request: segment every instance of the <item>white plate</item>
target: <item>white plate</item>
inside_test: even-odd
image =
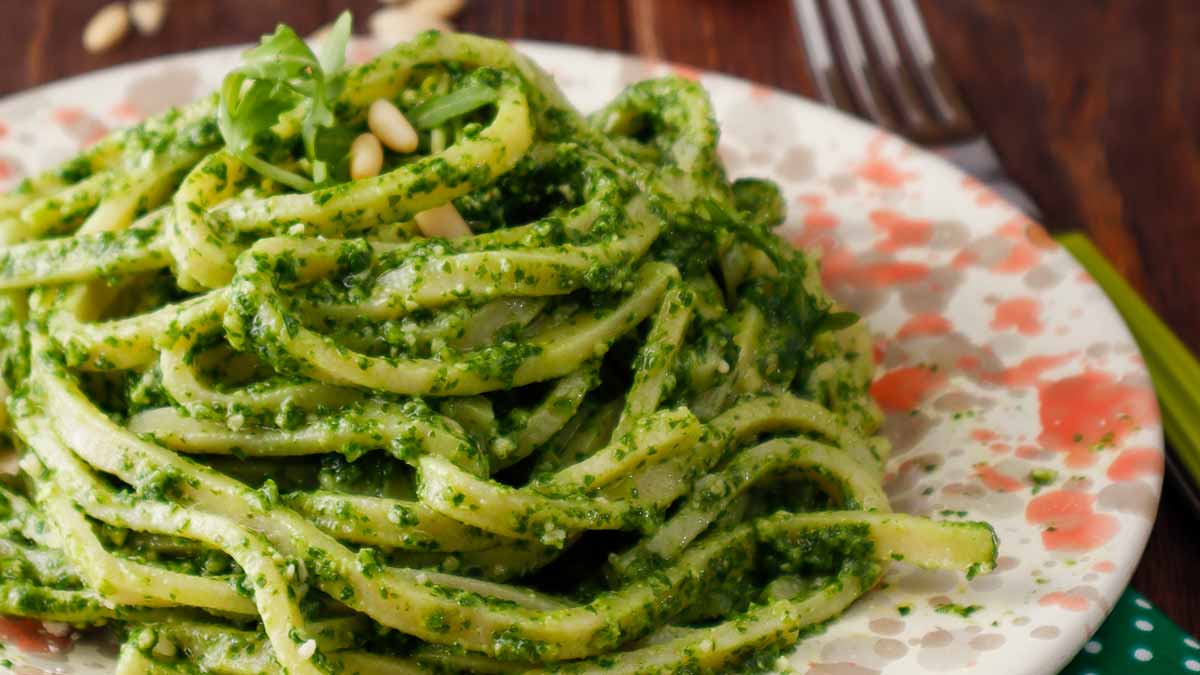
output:
[[[883,588],[866,596],[822,635],[805,640],[790,659],[795,672],[827,675],[856,675],[946,672],[1001,674],[1058,672],[1103,620],[1133,572],[1153,522],[1162,479],[1162,438],[1155,401],[1142,360],[1122,321],[1096,284],[1034,224],[982,186],[936,157],[888,134],[812,103],[750,82],[610,53],[523,42],[517,46],[550,69],[570,98],[585,111],[599,106],[631,81],[672,73],[697,78],[711,93],[722,128],[721,151],[732,176],[763,175],[781,183],[791,209],[781,235],[801,245],[825,250],[825,278],[833,294],[864,315],[876,337],[881,375],[873,390],[889,413],[885,431],[895,443],[888,488],[897,511],[989,520],[1002,538],[999,570],[968,582],[959,575],[896,568]],[[239,49],[220,49],[149,61],[63,81],[0,101],[0,188],[11,187],[22,175],[53,165],[111,128],[208,93],[238,58]],[[112,672],[112,651],[83,645],[64,656],[27,656],[10,647],[3,655],[17,662],[65,673]],[[1054,483],[1037,489],[1028,478],[1035,468],[1056,472]],[[934,609],[947,602],[980,608],[966,617]],[[360,42],[351,55],[361,61],[373,48]]]

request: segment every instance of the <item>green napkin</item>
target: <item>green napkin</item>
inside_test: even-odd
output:
[[[1200,643],[1130,587],[1123,595],[1106,621],[1072,662],[1062,671],[1061,675],[1099,675],[1200,673]]]

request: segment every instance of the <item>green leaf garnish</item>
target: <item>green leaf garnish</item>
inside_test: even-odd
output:
[[[326,166],[329,178],[335,182],[343,182],[349,179],[349,154],[350,146],[358,135],[358,131],[352,128],[335,126],[319,129],[314,144],[315,157],[314,166],[318,161]]]
[[[298,190],[311,189],[312,182],[302,176],[270,164],[259,158],[254,152],[257,141],[268,133],[282,113],[295,107],[300,99],[288,88],[266,80],[257,80],[245,87],[246,77],[236,73],[232,73],[224,79],[221,91],[221,100],[218,110],[218,124],[228,150],[253,169],[266,177]]]
[[[472,84],[427,101],[410,110],[408,116],[413,125],[418,129],[425,130],[435,128],[456,117],[469,113],[495,101],[498,95],[495,89],[481,84]]]
[[[322,70],[326,73],[338,73],[345,64],[345,53],[352,29],[352,19],[350,11],[344,11],[339,17],[328,33],[322,45],[319,60]]]
[[[218,117],[219,128],[229,150],[259,174],[300,191],[307,191],[329,179],[329,163],[341,160],[329,154],[329,145],[318,154],[318,132],[336,127],[336,119],[329,106],[339,93],[342,82],[339,72],[344,64],[345,47],[349,39],[352,22],[350,12],[343,12],[329,33],[318,58],[309,47],[290,27],[280,24],[274,33],[263,37],[260,44],[243,54],[243,64],[228,74],[222,84]],[[312,178],[307,177],[275,165],[261,158],[257,152],[272,141],[270,130],[278,123],[280,116],[302,104],[308,105],[301,123],[301,132],[305,153],[312,166]]]
[[[235,70],[248,78],[286,82],[302,91],[311,89],[311,83],[306,81],[313,68],[320,69],[320,64],[306,43],[287,25],[279,24],[273,34],[262,36],[259,45],[247,51],[243,56],[242,65]]]

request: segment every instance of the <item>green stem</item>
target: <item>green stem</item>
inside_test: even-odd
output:
[[[1162,411],[1164,432],[1182,465],[1194,484],[1200,485],[1200,364],[1189,350],[1083,234],[1073,232],[1057,235],[1057,239],[1082,265],[1105,292],[1124,318],[1144,357],[1154,383]]]

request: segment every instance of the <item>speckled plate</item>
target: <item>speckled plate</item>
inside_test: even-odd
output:
[[[983,674],[1054,673],[1073,656],[1110,610],[1139,560],[1156,511],[1163,467],[1160,419],[1146,370],[1127,329],[1098,286],[1034,223],[975,181],[936,157],[901,140],[813,103],[743,80],[601,52],[527,42],[518,46],[550,69],[570,98],[586,111],[597,107],[629,82],[670,72],[699,80],[711,92],[723,132],[721,150],[731,174],[767,176],[782,184],[791,210],[779,234],[798,245],[823,251],[825,280],[834,295],[863,315],[874,335],[880,375],[872,390],[887,413],[886,432],[895,445],[887,487],[897,511],[990,521],[1001,537],[999,569],[968,582],[959,575],[895,567],[883,587],[866,596],[823,634],[804,641],[789,660],[793,672],[830,675],[966,672]],[[110,129],[209,92],[237,59],[238,50],[222,49],[148,61],[54,84],[0,101],[0,188],[69,156]],[[3,655],[21,664],[66,673],[112,672],[113,649],[83,644],[65,655],[28,656],[8,647]],[[365,60],[374,47],[358,42],[351,58]]]

